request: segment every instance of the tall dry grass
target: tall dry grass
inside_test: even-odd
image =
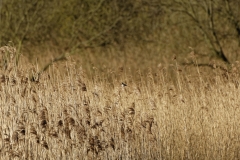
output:
[[[179,68],[178,63],[174,66],[176,70],[174,79],[169,76],[165,68],[159,68],[146,74],[138,73],[135,78],[123,70],[100,72],[96,71],[92,77],[86,76],[82,67],[76,67],[74,60],[65,61],[52,65],[45,73],[37,74],[39,70],[38,66],[20,62],[16,64],[16,51],[10,47],[5,47],[0,49],[3,56],[1,60],[1,66],[0,111],[0,159],[219,159],[240,159],[240,110],[239,106],[240,102],[239,75],[239,67],[236,63],[230,72],[214,70],[211,75],[204,75],[199,67],[193,70],[198,74],[190,74],[184,69]],[[128,86],[122,86],[123,81]]]

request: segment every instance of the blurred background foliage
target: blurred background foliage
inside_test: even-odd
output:
[[[94,61],[92,57],[96,59],[118,56],[123,57],[123,65],[126,65],[126,59],[132,59],[129,64],[137,61],[143,65],[147,59],[149,64],[156,65],[175,55],[186,64],[190,62],[186,60],[186,54],[192,53],[203,59],[203,62],[208,62],[212,60],[219,59],[224,62],[230,63],[239,60],[240,34],[240,2],[237,0],[170,0],[166,1],[158,0],[130,0],[126,1],[122,0],[49,0],[0,0],[0,46],[6,45],[10,41],[15,45],[26,51],[34,57],[39,54],[57,47],[56,52],[77,52],[81,50],[82,55],[86,55],[88,59]],[[114,59],[118,62],[118,57]],[[42,50],[38,52],[35,50]]]
[[[2,0],[1,5],[1,45],[9,41],[13,41],[16,43],[22,43],[29,42],[38,44],[47,41],[53,41],[56,45],[68,47],[87,47],[104,46],[110,44],[121,44],[125,43],[129,40],[142,40],[150,34],[153,34],[154,29],[159,29],[157,25],[160,23],[160,8],[156,2],[142,1],[128,0],[130,1],[114,0],[80,0],[82,1],[74,0],[65,1],[61,0],[53,0],[49,1],[43,0]]]

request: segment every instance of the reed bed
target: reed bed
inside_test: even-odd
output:
[[[92,77],[87,77],[82,68],[76,66],[73,60],[66,61],[53,65],[46,71],[40,74],[37,66],[24,63],[16,63],[16,50],[8,47],[0,50],[3,57],[1,61],[0,114],[0,159],[122,159],[240,159],[240,107],[240,96],[238,66],[233,67],[232,71],[216,72],[210,76],[202,75],[199,67],[195,70],[197,74],[192,76],[176,66],[175,78],[171,79],[164,68],[158,69],[145,75],[139,73],[137,78],[133,79],[130,75],[126,74],[121,70],[102,73],[96,71]]]

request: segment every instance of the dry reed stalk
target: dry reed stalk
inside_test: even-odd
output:
[[[52,66],[36,81],[31,81],[28,75],[32,75],[28,70],[24,70],[24,63],[17,66],[8,65],[7,70],[1,67],[0,122],[0,159],[64,159],[68,158],[75,159],[236,159],[240,156],[239,149],[239,138],[240,118],[239,99],[240,93],[237,82],[240,75],[235,71],[230,73],[219,74],[203,77],[186,75],[184,70],[178,72],[177,86],[168,78],[164,70],[159,70],[155,76],[150,70],[147,77],[147,82],[143,80],[143,75],[139,73],[139,81],[134,81],[126,74],[120,78],[112,75],[111,85],[100,73],[92,79],[85,76],[82,69],[75,68],[74,62],[69,61],[58,66]],[[35,74],[38,70],[34,67],[30,70]],[[127,86],[121,87],[123,80],[127,82]]]

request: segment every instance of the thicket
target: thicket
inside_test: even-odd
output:
[[[102,0],[98,1],[92,0],[84,0],[80,1],[74,0],[65,1],[61,0],[54,0],[50,1],[42,0],[36,0],[32,1],[24,0],[3,0],[1,6],[1,25],[2,31],[0,37],[1,45],[9,41],[13,41],[16,43],[28,42],[35,43],[41,43],[45,41],[52,41],[57,45],[63,45],[66,47],[89,47],[104,46],[110,44],[121,44],[127,40],[142,40],[145,35],[151,34],[153,28],[160,17],[155,15],[160,14],[160,8],[151,2],[130,0],[126,2],[121,0]]]
[[[169,10],[169,12],[173,14],[172,19],[174,23],[178,28],[178,29],[182,27],[182,32],[177,30],[181,38],[186,39],[193,42],[188,43],[196,47],[207,48],[212,53],[211,56],[213,57],[217,57],[226,62],[229,63],[234,59],[236,59],[239,53],[240,39],[240,10],[239,12],[240,3],[239,1],[229,0],[220,0],[216,1],[212,0],[206,0],[202,1],[194,0],[189,1],[185,0],[173,0],[171,1],[163,2],[163,6]],[[180,40],[180,44],[183,44]],[[231,53],[231,59],[229,56]]]
[[[185,54],[191,51],[203,57],[218,58],[228,63],[238,59],[240,42],[240,3],[235,0],[203,1],[193,0],[189,1],[185,0],[171,0],[167,1],[155,0],[130,0],[126,1],[120,0],[102,0],[98,1],[92,0],[84,0],[80,1],[74,0],[65,1],[61,0],[53,0],[49,1],[43,0],[2,0],[0,6],[0,46],[4,45],[11,41],[20,46],[27,44],[34,46],[41,44],[49,44],[49,42],[66,50],[72,50],[82,48],[90,48],[110,46],[119,46],[123,47],[126,45],[133,44],[141,46],[151,44],[159,54]]]

